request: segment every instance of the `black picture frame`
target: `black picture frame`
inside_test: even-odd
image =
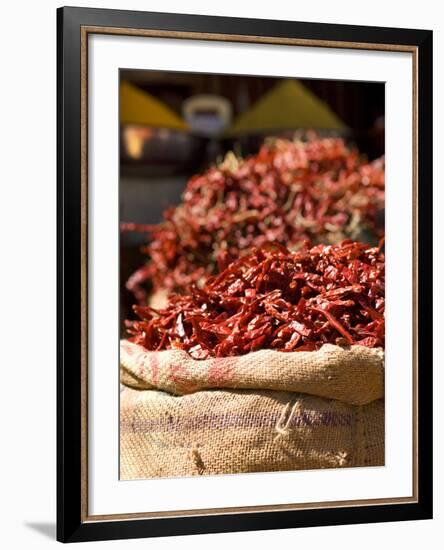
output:
[[[57,160],[57,230],[58,276],[57,335],[58,348],[57,391],[57,540],[67,542],[288,528],[315,526],[427,519],[432,516],[432,31],[423,30],[264,20],[83,8],[65,7],[57,10],[57,127],[58,137]],[[81,30],[83,26],[134,29],[152,29],[166,31],[254,36],[328,41],[383,45],[407,45],[417,49],[417,179],[418,183],[417,212],[417,261],[419,267],[417,277],[417,317],[418,369],[417,384],[418,490],[416,502],[323,508],[201,515],[124,520],[86,519],[82,510],[82,488],[86,481],[81,467],[82,413],[81,360],[85,343],[81,328],[82,286],[81,239],[82,224],[81,209]]]

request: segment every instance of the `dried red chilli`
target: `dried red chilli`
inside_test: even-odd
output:
[[[303,351],[319,349],[324,343],[343,345],[357,344],[369,347],[384,347],[384,312],[385,308],[384,291],[385,278],[384,255],[376,248],[357,242],[346,240],[336,245],[318,245],[310,249],[308,243],[298,251],[291,252],[281,245],[268,245],[254,251],[231,264],[218,275],[208,279],[202,288],[192,287],[187,295],[171,295],[165,309],[156,310],[148,306],[133,306],[140,320],[127,322],[128,332],[131,340],[149,350],[183,349],[196,359],[239,355],[260,349],[274,349],[282,351]]]
[[[362,231],[369,230],[379,238],[382,233],[376,217],[384,208],[384,158],[370,163],[364,162],[355,149],[348,148],[343,140],[334,138],[318,139],[312,138],[305,142],[279,139],[265,143],[257,155],[241,160],[232,154],[220,165],[190,179],[185,190],[182,203],[164,212],[164,221],[156,226],[135,226],[135,230],[148,232],[150,242],[143,250],[149,257],[146,269],[141,270],[144,276],[152,281],[155,289],[162,288],[183,292],[190,284],[201,282],[221,269],[244,252],[271,242],[281,243],[293,250],[302,240],[309,239],[315,243],[337,242],[345,238],[363,239]],[[128,281],[127,288],[137,292],[143,279],[137,276]],[[132,224],[126,224],[127,231]]]

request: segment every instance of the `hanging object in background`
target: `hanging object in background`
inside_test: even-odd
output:
[[[202,139],[190,134],[188,125],[182,118],[163,102],[127,81],[122,81],[120,85],[120,109],[119,118],[121,130],[121,159],[123,166],[132,165],[155,167],[156,173],[161,173],[170,176],[183,171],[185,166],[188,170],[195,167],[202,155]]]
[[[123,129],[123,141],[126,153],[134,160],[138,160],[142,158],[145,144],[153,135],[153,131],[150,127],[136,126],[128,126]]]
[[[226,127],[230,124],[232,117],[232,106],[229,100],[221,96],[215,95],[204,94],[202,95],[196,95],[189,98],[183,103],[183,115],[191,131],[199,135],[210,137],[220,135]]]
[[[320,99],[301,83],[297,80],[283,80],[262,97],[248,110],[239,115],[231,127],[224,132],[227,137],[239,136],[244,134],[261,133],[268,133],[281,130],[312,129],[343,132],[347,130],[346,126],[325,102]]]
[[[383,158],[369,163],[362,159],[357,150],[348,148],[342,139],[336,138],[317,139],[313,134],[308,141],[268,140],[256,155],[243,160],[229,153],[223,163],[189,180],[181,204],[164,212],[164,222],[148,228],[149,243],[143,250],[149,258],[148,262],[129,279],[127,286],[143,303],[147,294],[141,285],[149,279],[155,291],[162,290],[185,292],[192,283],[203,284],[207,278],[252,248],[262,246],[268,242],[279,243],[296,250],[306,238],[314,243],[335,243],[347,238],[376,244],[384,231],[384,203],[385,187]]]
[[[181,117],[161,101],[128,82],[122,81],[120,85],[120,109],[119,118],[122,135],[122,158],[126,161],[149,162],[154,163],[159,161],[174,161],[185,156],[189,153],[190,145],[187,132],[188,127]]]

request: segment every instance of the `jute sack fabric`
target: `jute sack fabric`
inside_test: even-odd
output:
[[[286,353],[264,350],[239,357],[196,361],[180,350],[149,352],[127,341],[122,341],[120,355],[121,370],[120,429],[120,478],[126,479],[294,470],[359,466],[384,465],[384,359],[382,351],[355,346],[346,349],[326,344],[319,351]]]

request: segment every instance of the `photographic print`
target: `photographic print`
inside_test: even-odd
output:
[[[385,83],[131,70],[120,69],[120,181],[119,185],[121,342],[120,347],[120,480],[313,469],[384,466],[384,443],[385,256],[384,249],[385,172],[384,149]]]
[[[424,519],[432,517],[432,318],[431,305],[432,32],[419,30],[63,7],[57,11],[58,61],[58,500],[57,539],[66,542]]]

